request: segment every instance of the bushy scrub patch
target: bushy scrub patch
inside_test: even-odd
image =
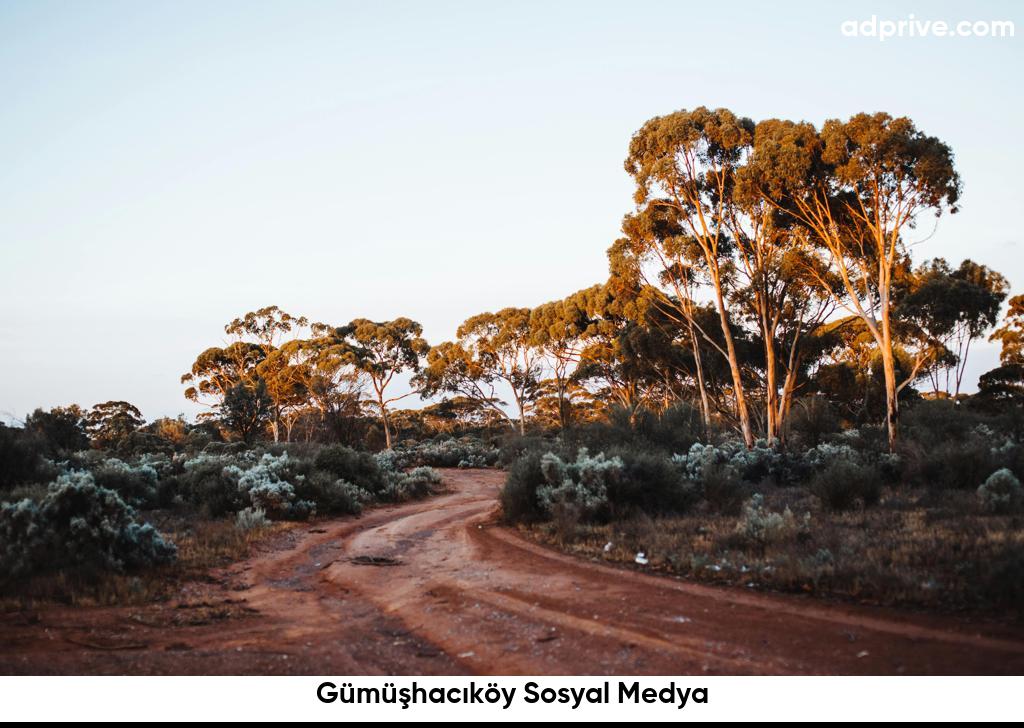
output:
[[[248,497],[250,506],[263,510],[272,518],[303,520],[316,511],[316,502],[298,497],[295,486],[292,481],[301,482],[306,476],[302,473],[296,471],[296,465],[286,452],[278,456],[266,452],[253,466],[243,470],[237,466],[226,466],[225,474],[236,481],[238,490]]]
[[[241,510],[236,514],[235,523],[235,527],[240,531],[247,533],[260,530],[269,527],[271,523],[267,518],[264,509],[250,507]]]
[[[1024,488],[1017,477],[1008,468],[1003,468],[991,474],[977,490],[977,495],[983,510],[988,513],[1001,514],[1018,512],[1024,504]]]
[[[545,482],[537,488],[536,493],[541,509],[548,514],[555,514],[562,509],[572,509],[583,520],[589,520],[606,511],[608,506],[608,486],[621,477],[624,468],[622,460],[616,457],[607,458],[602,452],[592,457],[584,447],[577,453],[575,460],[566,461],[553,453],[547,453],[541,458],[540,467]]]
[[[129,504],[138,508],[149,508],[157,505],[158,495],[158,471],[149,463],[142,463],[133,466],[117,458],[108,458],[93,466],[90,471],[97,485],[115,491]]]
[[[735,530],[737,536],[748,544],[762,547],[796,538],[801,525],[788,506],[780,513],[767,508],[763,494],[755,493],[743,506],[742,513]],[[802,523],[804,532],[809,532],[810,513],[806,513]]]
[[[822,505],[828,510],[839,511],[849,510],[858,504],[867,507],[877,504],[881,496],[882,484],[882,476],[877,466],[865,465],[855,459],[837,458],[826,462],[812,476],[809,488],[821,501]]]
[[[22,500],[16,503],[4,503],[0,509],[0,574],[5,580],[47,571],[75,568],[121,571],[167,563],[175,559],[176,547],[161,536],[151,524],[139,522],[133,509],[115,491],[98,486],[90,473],[74,471],[60,475],[41,501]]]
[[[766,441],[760,440],[756,441],[753,448],[747,449],[741,441],[733,440],[718,444],[694,443],[687,453],[674,455],[673,460],[683,471],[690,480],[701,482],[707,469],[714,466],[727,466],[740,478],[748,482],[757,484],[767,481],[777,484],[785,483],[792,478],[792,463],[789,455]]]
[[[0,423],[0,494],[16,486],[37,481],[43,462],[38,443],[21,429],[7,427]]]
[[[329,473],[336,478],[356,484],[362,489],[373,494],[378,493],[384,489],[386,482],[381,466],[381,459],[388,450],[376,456],[341,445],[332,445],[322,448],[317,454],[314,461],[316,469]],[[388,465],[387,469],[400,470],[403,466],[396,462]]]
[[[421,466],[407,472],[401,471],[390,471],[386,472],[387,484],[384,489],[379,495],[380,500],[390,502],[402,502],[427,496],[436,492],[442,481],[440,474],[432,468]]]
[[[236,474],[242,463],[247,466],[253,463],[253,459],[246,456],[237,457],[226,454],[212,454],[204,452],[184,463],[183,486],[189,500],[204,510],[209,516],[214,518],[239,511],[250,504],[238,487]]]
[[[421,466],[455,468],[484,468],[496,465],[500,454],[497,448],[475,437],[441,438],[412,444],[404,444],[395,449],[392,456],[402,467]]]
[[[649,514],[666,514],[687,512],[702,496],[700,484],[689,480],[678,466],[669,459],[658,453],[617,448],[607,453],[623,462],[620,475],[606,483],[607,493],[612,518],[636,509]]]
[[[501,509],[505,520],[515,523],[530,523],[543,519],[545,515],[537,497],[537,489],[546,482],[541,463],[544,453],[534,451],[525,454],[513,461],[507,472],[505,483],[500,494]]]

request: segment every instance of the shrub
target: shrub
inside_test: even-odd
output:
[[[457,439],[440,439],[404,446],[394,451],[391,457],[398,459],[401,468],[413,465],[421,465],[437,467],[482,468],[495,465],[499,458],[499,450],[477,438],[465,437]]]
[[[705,464],[700,473],[698,483],[701,493],[710,506],[715,510],[722,513],[731,514],[737,513],[742,503],[749,492],[749,487],[739,475],[733,465],[714,462]]]
[[[978,487],[977,494],[983,510],[987,512],[998,514],[1018,511],[1024,500],[1024,489],[1016,476],[1008,468],[1003,468],[991,474],[982,485]]]
[[[674,455],[672,459],[683,471],[688,478],[695,481],[703,481],[705,470],[710,466],[728,466],[740,478],[752,483],[759,483],[767,479],[780,483],[791,479],[791,467],[786,455],[780,452],[765,440],[757,440],[753,448],[747,449],[742,441],[730,440],[719,445],[694,443],[685,455]]]
[[[676,514],[686,512],[701,496],[699,486],[686,478],[679,467],[663,455],[642,451],[638,452],[625,448],[617,448],[608,453],[622,461],[623,467],[621,476],[608,482],[607,487],[609,504],[615,513],[625,513],[635,509],[651,514]]]
[[[508,521],[514,523],[525,523],[539,521],[544,515],[537,497],[537,489],[546,482],[541,467],[542,453],[534,451],[526,454],[513,461],[509,469],[500,496],[503,517]]]
[[[554,515],[556,508],[568,506],[578,510],[580,518],[586,520],[594,517],[608,506],[608,485],[620,477],[623,469],[623,463],[618,457],[606,458],[602,452],[592,458],[585,448],[581,448],[575,460],[566,462],[553,453],[546,453],[541,459],[540,465],[545,483],[537,488],[536,494],[542,510]]]
[[[246,533],[263,529],[269,526],[270,522],[266,517],[265,510],[251,507],[240,510],[236,515],[235,526],[238,530]]]
[[[116,458],[108,458],[91,470],[95,482],[101,487],[115,491],[130,505],[143,508],[155,506],[157,501],[158,474],[155,468],[147,464],[141,464],[134,467]]]
[[[800,527],[788,506],[782,513],[769,510],[764,504],[764,498],[760,493],[756,493],[744,504],[742,513],[735,530],[737,535],[745,542],[763,547],[771,544],[794,539]],[[805,522],[809,521],[810,516],[806,513]]]
[[[376,494],[384,489],[386,481],[382,472],[380,454],[376,458],[369,453],[357,451],[342,445],[332,445],[321,449],[317,455],[314,462],[316,469],[328,472],[335,477],[357,485],[364,490]],[[402,469],[396,465],[393,469]]]
[[[61,475],[50,487],[46,496],[38,504],[27,499],[13,504],[4,504],[0,510],[0,571],[6,577],[24,576],[39,572],[70,567],[120,571],[165,563],[174,559],[177,551],[173,543],[166,540],[148,523],[140,523],[135,520],[135,511],[112,490],[97,486],[91,474],[79,470]]]
[[[324,515],[348,514],[357,515],[362,512],[364,505],[373,501],[374,496],[364,489],[343,479],[334,477],[331,473],[318,470],[305,477],[300,485],[296,486],[297,497],[314,502],[318,513]]]
[[[380,495],[381,499],[392,502],[399,502],[424,497],[433,493],[442,481],[441,475],[431,468],[422,466],[413,469],[407,473],[399,472],[392,472],[388,474],[388,483]]]
[[[841,427],[841,422],[833,407],[824,396],[809,396],[798,400],[794,403],[788,423],[788,427],[795,440],[810,447],[814,447],[820,444],[826,436],[838,432]]]
[[[204,453],[184,463],[183,485],[189,499],[195,504],[200,506],[212,517],[217,517],[240,510],[247,505],[245,495],[239,491],[234,471],[227,471],[229,466],[236,466],[237,460],[229,455],[213,455]]]
[[[32,437],[23,430],[18,428],[10,428],[0,423],[0,492],[7,490],[16,485],[32,482],[37,479],[42,463],[39,447]]]
[[[852,508],[858,501],[864,506],[876,505],[881,496],[881,474],[875,466],[865,465],[851,459],[837,458],[824,465],[812,478],[810,484],[810,491],[819,498],[826,509],[834,511],[843,511]]]
[[[316,503],[297,497],[295,487],[290,480],[304,479],[306,475],[292,472],[293,461],[286,451],[278,456],[266,452],[255,465],[245,470],[235,466],[227,466],[224,473],[236,479],[238,490],[247,495],[252,507],[262,509],[271,517],[302,520],[315,512]]]

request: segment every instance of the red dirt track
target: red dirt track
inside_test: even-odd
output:
[[[0,674],[664,674],[1021,674],[1024,670],[1024,629],[895,610],[838,605],[806,597],[762,594],[740,589],[704,586],[583,561],[529,543],[494,522],[495,497],[504,476],[500,471],[450,471],[443,473],[451,492],[430,500],[374,510],[361,518],[323,522],[293,531],[272,548],[212,576],[209,584],[189,584],[176,602],[144,607],[90,608],[51,607],[27,613],[0,615]]]

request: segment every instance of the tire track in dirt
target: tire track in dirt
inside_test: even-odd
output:
[[[877,608],[832,605],[800,596],[774,595],[688,583],[578,559],[530,543],[494,523],[495,497],[505,476],[496,471],[447,471],[444,476],[454,492],[378,525],[361,528],[343,541],[346,557],[377,556],[400,561],[383,573],[341,559],[324,572],[330,582],[362,594],[387,614],[401,619],[414,633],[456,657],[471,671],[482,673],[648,674],[725,673],[789,674],[968,673],[1019,673],[1024,667],[1024,639],[1013,628],[980,635],[976,626],[952,619]]]

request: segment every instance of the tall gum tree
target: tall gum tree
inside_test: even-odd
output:
[[[737,419],[746,447],[753,447],[754,439],[740,363],[732,331],[726,288],[730,263],[728,254],[730,241],[726,211],[736,182],[736,173],[753,146],[754,124],[750,119],[738,117],[726,109],[711,110],[700,107],[691,111],[683,110],[649,120],[632,138],[625,166],[636,182],[635,201],[638,207],[659,206],[668,208],[674,213],[687,236],[695,243],[695,250],[709,283],[717,310],[732,381]]]
[[[270,423],[274,441],[279,442],[282,423],[286,420],[288,411],[294,409],[295,403],[301,399],[301,380],[298,373],[279,346],[283,335],[308,326],[309,322],[305,317],[295,317],[275,305],[261,308],[238,317],[225,326],[225,332],[240,342],[250,340],[262,350],[262,357],[256,368],[257,374],[265,383],[266,390],[272,404],[271,409]]]
[[[375,403],[379,411],[385,432],[386,447],[391,450],[392,438],[389,405],[406,397],[416,394],[415,390],[398,396],[388,397],[387,390],[396,375],[406,371],[419,372],[423,358],[431,348],[422,335],[422,325],[404,316],[390,321],[376,322],[366,319],[356,319],[335,333],[349,343],[348,359],[356,368],[367,376],[375,394]]]
[[[898,393],[915,376],[898,383],[894,350],[893,279],[905,255],[906,241],[923,213],[955,212],[961,188],[950,148],[940,140],[920,132],[909,118],[880,113],[855,115],[847,121],[827,120],[819,134],[811,124],[777,120],[762,121],[757,127],[752,167],[763,194],[805,226],[842,282],[845,290],[844,305],[863,322],[878,347],[884,370],[889,451],[895,450],[898,434]]]

